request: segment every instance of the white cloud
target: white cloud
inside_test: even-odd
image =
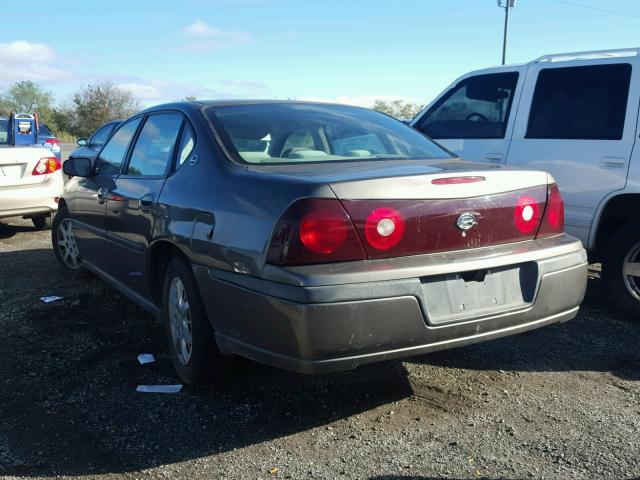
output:
[[[380,100],[388,102],[398,100],[411,103],[424,103],[424,99],[420,100],[415,98],[400,95],[378,94],[363,94],[365,95],[353,96],[323,97],[315,96],[303,96],[296,99],[306,101],[325,102],[351,105],[370,108],[376,100]]]
[[[0,85],[26,80],[49,83],[67,80],[72,77],[71,73],[59,67],[61,57],[53,48],[46,44],[21,41],[15,41],[10,43],[0,43]]]
[[[120,82],[116,82],[117,86],[130,92],[134,98],[138,100],[144,105],[151,105],[175,101],[179,100],[188,96],[194,96],[199,99],[218,98],[232,98],[235,96],[229,93],[215,90],[202,85],[160,80],[147,80],[136,78],[131,78]]]
[[[218,31],[206,23],[200,20],[197,21],[191,24],[184,29],[185,33],[192,36],[212,36],[217,35]]]
[[[198,20],[184,28],[184,33],[193,40],[187,46],[192,50],[199,51],[203,51],[227,45],[236,45],[245,43],[251,40],[251,36],[247,32],[223,30],[213,27],[205,22]]]
[[[253,81],[240,79],[236,79],[232,80],[224,80],[219,83],[227,86],[236,87],[240,89],[251,91],[263,90],[267,89],[266,85],[260,82]]]

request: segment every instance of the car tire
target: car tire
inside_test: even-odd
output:
[[[631,268],[637,268],[640,264],[640,227],[628,224],[614,233],[606,247],[603,264],[603,279],[607,286],[610,298],[620,311],[627,314],[636,321],[640,321],[640,275],[636,276],[627,274]],[[631,263],[638,264],[634,267],[630,267]]]
[[[166,328],[172,362],[176,372],[183,383],[189,385],[217,384],[228,378],[234,369],[235,363],[233,357],[221,354],[217,347],[213,328],[208,318],[195,280],[190,266],[184,259],[175,257],[169,262],[165,274],[162,298],[162,321]]]
[[[59,209],[54,218],[51,227],[51,231],[52,243],[54,254],[60,268],[69,276],[76,279],[84,278],[88,276],[90,272],[86,268],[82,266],[82,258],[76,243],[69,215],[65,206]]]
[[[50,228],[52,225],[52,218],[53,218],[52,214],[43,215],[31,217],[31,220],[36,230],[40,231],[46,228]]]

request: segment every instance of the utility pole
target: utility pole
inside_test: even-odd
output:
[[[500,8],[504,8],[505,12],[504,33],[503,39],[502,60],[502,65],[505,65],[506,60],[507,38],[508,30],[508,26],[509,10],[515,7],[516,0],[497,0],[497,3]]]

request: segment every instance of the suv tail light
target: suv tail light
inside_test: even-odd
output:
[[[32,171],[32,175],[43,175],[55,172],[61,168],[61,161],[56,157],[46,157],[40,159]]]
[[[267,256],[267,261],[272,264],[285,265],[296,265],[357,260],[365,260],[365,254],[355,229],[348,215],[338,200],[332,199],[303,199],[292,204],[278,222],[272,236]]]
[[[557,235],[563,233],[564,229],[564,203],[557,184],[551,184],[548,188],[548,198],[541,225],[537,237],[547,237]]]

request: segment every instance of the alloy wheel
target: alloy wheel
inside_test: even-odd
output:
[[[82,260],[75,238],[73,231],[73,227],[69,218],[65,218],[59,223],[57,231],[57,245],[60,256],[67,267],[75,270],[80,268]]]
[[[630,249],[623,261],[623,268],[622,270],[624,282],[627,289],[634,299],[640,302],[640,241]]]
[[[174,277],[171,281],[169,292],[169,320],[171,337],[176,354],[181,364],[187,365],[191,359],[193,345],[192,334],[192,325],[190,313],[188,297],[182,281],[179,277]]]

